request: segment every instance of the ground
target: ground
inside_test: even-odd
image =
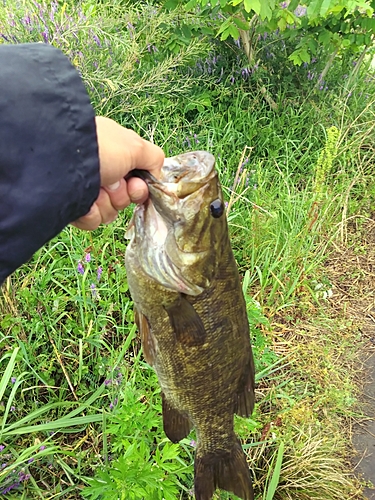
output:
[[[359,325],[363,342],[361,355],[363,366],[358,367],[358,381],[363,405],[362,410],[365,417],[358,419],[353,417],[352,436],[353,445],[356,454],[353,458],[355,472],[369,484],[364,492],[366,499],[375,500],[375,216],[372,217],[359,226],[350,229],[354,230],[343,237],[347,240],[352,240],[352,244],[348,247],[338,248],[329,260],[327,266],[328,273],[333,286],[338,306],[338,314],[345,314]]]
[[[369,346],[369,351],[373,353],[365,362],[366,373],[367,377],[366,384],[364,388],[364,400],[366,403],[365,412],[370,419],[359,422],[353,427],[353,444],[357,454],[354,461],[355,471],[362,476],[365,480],[370,482],[375,485],[375,323],[374,324],[374,335]],[[364,492],[366,498],[370,500],[375,500],[375,486],[367,487]]]

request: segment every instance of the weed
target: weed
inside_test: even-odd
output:
[[[374,158],[374,83],[372,75],[358,76],[349,93],[338,76],[333,91],[314,92],[315,81],[308,79],[319,63],[290,72],[282,60],[283,48],[274,63],[274,76],[262,65],[242,74],[244,67],[234,47],[203,38],[182,44],[178,53],[168,49],[167,40],[186,14],[180,11],[168,13],[144,2],[94,2],[39,3],[27,1],[23,3],[7,1],[0,13],[0,33],[5,42],[49,41],[66,52],[83,77],[97,113],[107,114],[161,145],[168,156],[190,149],[207,149],[214,152],[226,199],[232,243],[243,281],[257,370],[257,404],[251,419],[236,418],[235,426],[248,458],[258,499],[296,500],[350,498],[360,490],[345,461],[348,451],[343,422],[357,411],[353,369],[361,337],[353,326],[321,314],[333,304],[337,293],[323,265],[338,240],[350,243],[350,224],[368,218],[374,210],[373,162]],[[126,282],[124,236],[131,209],[126,209],[116,222],[89,234],[68,227],[7,280],[0,295],[0,371],[1,457],[0,490],[10,498],[82,498],[191,499],[194,433],[178,445],[170,444],[162,432],[160,396],[155,374],[142,359],[140,342],[133,325],[132,303]],[[258,76],[271,85],[280,113],[270,110],[259,91],[252,89]],[[258,41],[265,58],[273,40]],[[311,227],[311,205],[320,202]],[[337,130],[341,131],[326,142],[326,130]],[[340,75],[339,65],[332,66],[331,75]],[[233,498],[224,492],[215,498]],[[364,251],[358,244],[357,257]]]

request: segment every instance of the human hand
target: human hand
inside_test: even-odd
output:
[[[159,147],[143,139],[133,131],[123,127],[111,119],[99,116],[96,120],[97,136],[99,151],[101,186],[98,197],[87,214],[72,223],[75,227],[85,230],[94,230],[102,223],[107,224],[117,219],[118,211],[123,209],[131,203],[142,203],[148,198],[148,189],[146,183],[139,178],[133,177],[125,180],[125,176],[133,169],[142,169],[150,171],[154,176],[158,178],[164,159],[164,153]]]

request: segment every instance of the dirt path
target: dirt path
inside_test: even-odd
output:
[[[367,382],[364,388],[364,401],[366,405],[365,412],[370,419],[357,424],[353,427],[353,443],[354,447],[357,452],[357,456],[354,462],[356,472],[367,481],[370,481],[374,487],[369,487],[364,490],[365,497],[369,500],[375,500],[375,352],[365,361],[365,367],[367,374]],[[374,336],[372,340],[375,348],[375,322],[374,325]]]
[[[332,283],[337,304],[337,314],[346,316],[358,325],[362,339],[365,343],[363,354],[363,372],[360,367],[360,376],[359,385],[362,393],[363,411],[367,418],[354,422],[352,440],[356,455],[353,459],[355,473],[362,479],[368,482],[368,486],[364,491],[364,498],[375,500],[375,214],[365,224],[358,227],[349,228],[349,232],[346,236],[348,240],[346,245],[336,251],[327,263],[327,271]]]

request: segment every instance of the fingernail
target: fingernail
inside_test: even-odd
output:
[[[120,185],[120,181],[119,181],[115,182],[115,183],[108,186],[107,187],[110,191],[114,191],[118,189]]]
[[[142,190],[138,190],[131,194],[131,200],[134,202],[136,202],[144,197],[144,191]]]

